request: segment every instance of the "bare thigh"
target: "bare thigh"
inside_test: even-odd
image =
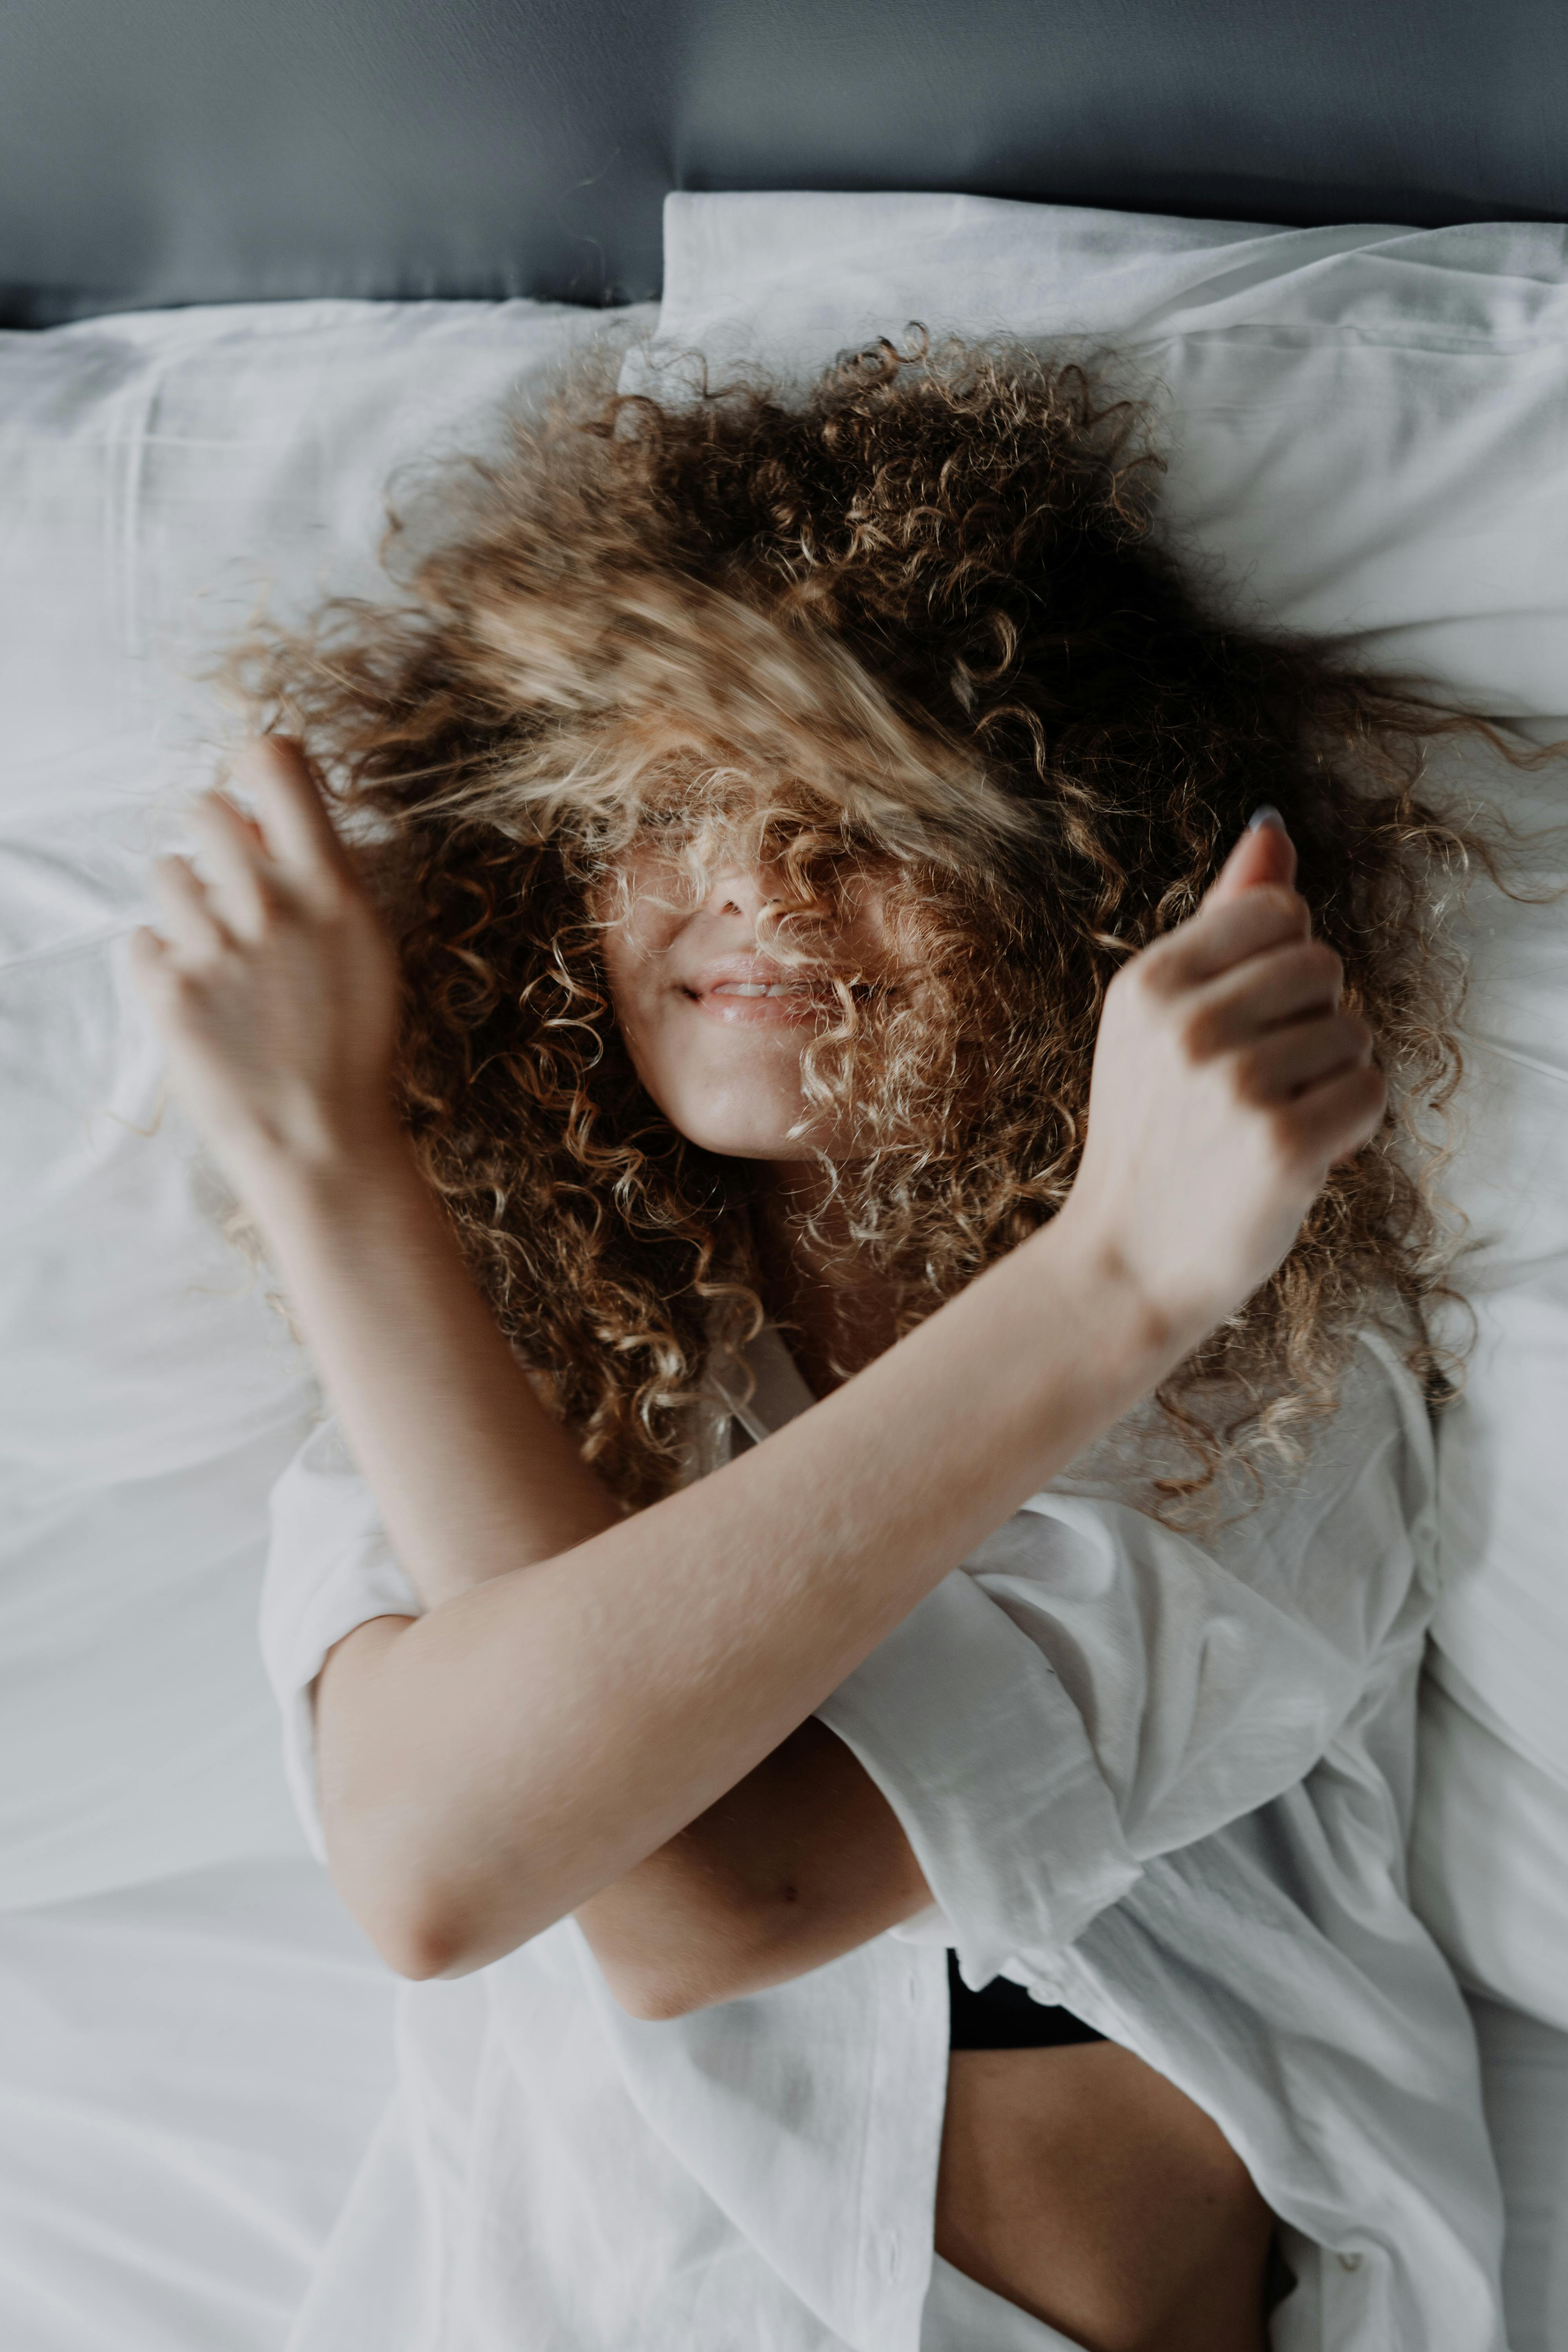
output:
[[[936,2249],[949,2263],[1094,2352],[1265,2352],[1265,2278],[1274,2221],[1245,2168],[1212,2119],[1165,2078],[1117,2044],[1103,2042],[1020,2050],[952,2052],[938,2189]]]

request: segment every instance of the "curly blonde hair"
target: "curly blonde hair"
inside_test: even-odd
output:
[[[1488,846],[1420,797],[1432,739],[1492,730],[1401,682],[1353,673],[1315,645],[1228,620],[1161,542],[1146,414],[1078,367],[1007,346],[927,348],[921,336],[845,361],[796,402],[746,381],[665,400],[617,397],[602,373],[581,373],[540,419],[511,418],[504,453],[444,470],[440,531],[417,545],[395,517],[385,556],[402,595],[384,605],[338,599],[301,628],[258,634],[231,657],[254,720],[300,735],[400,949],[407,984],[395,1081],[407,1133],[497,1320],[616,1494],[636,1507],[672,1485],[711,1349],[756,1328],[763,1289],[754,1171],[686,1140],[643,1092],[616,1027],[599,949],[608,886],[649,837],[700,863],[729,827],[784,861],[786,919],[802,939],[869,866],[918,943],[919,990],[875,975],[806,1051],[807,1102],[856,1108],[858,1148],[833,1170],[812,1226],[818,1255],[870,1253],[905,1331],[1056,1212],[1075,1179],[1104,990],[1124,959],[1194,909],[1254,808],[1271,802],[1287,820],[1317,929],[1344,960],[1344,1001],[1372,1024],[1391,1094],[1381,1133],[1331,1176],[1281,1268],[1164,1386],[1158,1403],[1190,1451],[1192,1473],[1162,1482],[1170,1505],[1202,1495],[1224,1457],[1294,1448],[1293,1429],[1331,1409],[1359,1324],[1390,1322],[1430,1390],[1442,1372],[1422,1311],[1443,1285],[1450,1244],[1432,1190],[1440,1153],[1426,1118],[1457,1084],[1456,973],[1432,915],[1434,873],[1458,877]]]

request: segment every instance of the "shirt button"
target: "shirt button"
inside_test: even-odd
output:
[[[906,1990],[909,2002],[911,2007],[918,2006],[920,1996],[920,1982],[918,1975],[912,1972],[906,1979]]]
[[[1354,2273],[1361,2267],[1363,2257],[1359,2252],[1348,2252],[1340,2254],[1339,2259],[1342,2269],[1347,2273]]]

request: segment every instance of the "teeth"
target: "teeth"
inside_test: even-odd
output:
[[[776,998],[805,992],[807,983],[719,983],[712,992],[732,995],[750,999]]]

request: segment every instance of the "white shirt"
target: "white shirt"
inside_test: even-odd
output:
[[[1138,2053],[1215,2116],[1277,2215],[1297,2285],[1273,2315],[1275,2352],[1500,2352],[1500,2210],[1468,2016],[1447,1969],[1404,1897],[1417,1676],[1433,1593],[1433,1447],[1421,1397],[1386,1343],[1369,1335],[1304,1472],[1271,1480],[1199,1542],[1149,1517],[1130,1423],[1017,1512],[921,1602],[818,1710],[884,1790],[934,1893],[927,1914],[790,1984],[667,2023],[632,2021],[618,2009],[571,1918],[470,1978],[402,1989],[399,2086],[289,2343],[299,2352],[1041,2352],[1068,2340],[932,2261],[933,2203],[947,2063],[946,1945],[975,1986],[1005,1971]],[[333,1423],[316,1430],[274,1489],[262,1646],[285,1718],[286,1765],[309,1834],[321,1853],[308,1688],[331,1644],[369,1616],[421,1610]],[[811,1401],[777,1338],[764,1334],[742,1423],[761,1438]]]

